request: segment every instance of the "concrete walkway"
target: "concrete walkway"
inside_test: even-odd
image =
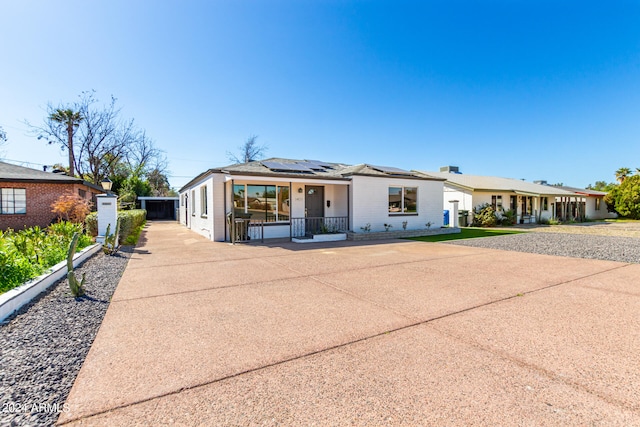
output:
[[[59,423],[75,425],[489,425],[640,425],[640,265],[557,257],[406,241],[260,246],[212,243],[174,223],[156,222],[146,228],[117,289],[100,330],[67,401],[71,411],[61,414]]]

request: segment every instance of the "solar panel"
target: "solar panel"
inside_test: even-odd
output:
[[[378,166],[370,165],[371,168],[378,171],[389,174],[398,175],[412,175],[412,172],[403,169],[392,167],[382,166]]]
[[[285,171],[306,172],[313,172],[313,170],[305,166],[294,163],[285,163],[273,161],[262,161],[261,163],[265,166],[271,170],[276,171]]]
[[[310,163],[326,169],[334,169],[334,165],[325,162],[314,160],[305,160],[306,163]]]
[[[326,168],[323,166],[311,161],[300,161],[295,163],[297,163],[297,164],[310,169],[317,171],[325,171]]]

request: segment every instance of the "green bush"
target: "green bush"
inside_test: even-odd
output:
[[[97,220],[97,212],[93,212],[89,214],[88,214],[85,219],[85,225],[86,233],[90,236],[97,236],[98,231]]]
[[[479,227],[493,227],[497,225],[497,218],[495,210],[490,204],[484,204],[480,205],[474,209],[474,213],[472,226]]]
[[[503,212],[502,211],[502,216],[500,220],[501,225],[506,226],[508,226],[515,225],[517,220],[517,212],[514,210],[507,210]]]
[[[118,217],[120,220],[120,234],[122,241],[126,240],[137,228],[144,224],[146,217],[147,211],[139,208],[134,210],[120,211],[118,213]]]
[[[75,232],[82,232],[82,225],[65,222],[50,225],[45,231],[36,226],[16,232],[9,230],[0,233],[0,293],[5,292],[41,274],[50,267],[65,259],[68,247]],[[83,248],[91,244],[91,238],[83,234],[79,240],[78,247]]]
[[[124,241],[145,223],[147,211],[143,209],[135,209],[133,210],[122,210],[118,211],[118,218],[120,221],[120,234],[122,241]],[[97,219],[97,211],[88,215],[85,221],[86,228],[88,236],[96,236],[98,232]]]

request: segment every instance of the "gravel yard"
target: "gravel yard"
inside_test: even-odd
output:
[[[567,233],[549,232],[550,228],[546,228],[544,232],[535,231],[519,234],[505,235],[493,237],[450,241],[445,243],[467,246],[560,256],[615,261],[631,263],[640,263],[640,239],[632,237],[622,237],[611,235],[599,235],[595,233],[583,234],[578,234],[577,231],[594,230],[588,227],[580,228],[574,227],[570,229],[575,233]]]
[[[86,296],[76,299],[71,296],[67,280],[61,280],[52,286],[49,291],[22,308],[18,313],[7,319],[0,326],[0,400],[2,407],[0,414],[0,426],[53,425],[65,408],[64,403],[101,324],[112,296],[129,259],[130,253],[121,252],[112,257],[100,253],[96,254],[75,270],[79,279],[86,272]]]

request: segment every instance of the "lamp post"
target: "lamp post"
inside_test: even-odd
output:
[[[105,234],[108,226],[111,225],[111,228],[115,227],[117,220],[117,195],[110,192],[112,187],[113,182],[107,178],[105,178],[100,183],[102,187],[106,192],[106,194],[95,195],[97,199],[98,223],[98,235],[95,240],[99,243],[104,243]]]
[[[103,189],[108,193],[110,192],[112,187],[113,183],[109,178],[106,177],[100,182]]]

